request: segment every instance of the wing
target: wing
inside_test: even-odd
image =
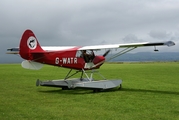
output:
[[[77,50],[94,50],[109,49],[124,48],[131,48],[131,49],[139,47],[150,46],[163,46],[161,45],[172,46],[176,44],[172,41],[167,41],[165,42],[152,42],[154,43],[147,42],[137,43],[121,44],[115,44],[107,45],[103,45],[87,46],[81,47]],[[71,46],[65,47],[62,46],[58,47],[43,47],[42,46],[43,50],[48,51],[65,50],[71,49],[73,48],[77,48],[77,46]],[[19,54],[19,49],[20,48],[17,47],[13,48],[7,49],[7,54]]]
[[[172,41],[167,41],[165,42],[147,42],[137,43],[121,44],[104,45],[89,46],[85,46],[78,49],[81,50],[95,50],[108,49],[108,51],[107,51],[103,54],[104,58],[110,51],[110,49],[124,48],[124,49],[111,56],[111,57],[106,60],[107,61],[109,61],[117,57],[130,51],[138,47],[152,46],[156,47],[154,46],[161,46],[165,45],[170,47],[171,46],[175,45],[176,44]],[[154,51],[159,51],[155,49]]]
[[[122,44],[117,44],[105,45],[101,45],[89,46],[85,46],[78,49],[81,50],[93,50],[108,49],[123,48],[128,48],[133,47],[137,48],[137,47],[152,46],[163,46],[161,45],[172,46],[176,44],[172,41],[167,41],[165,42],[148,42],[136,43]]]

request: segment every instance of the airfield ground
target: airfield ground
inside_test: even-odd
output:
[[[45,65],[40,71],[28,70],[21,68],[20,64],[0,64],[0,120],[13,119],[23,120],[26,119],[60,119],[65,120],[76,119],[80,120],[95,119],[108,119],[137,120],[141,119],[148,120],[179,120],[179,62],[161,62],[157,63],[138,63],[108,64],[110,63],[104,64],[99,71],[108,79],[123,79],[123,88],[120,90],[114,89],[109,91],[94,93],[90,90],[61,90],[60,88],[40,87],[35,87],[36,79],[47,80],[62,78],[64,78],[68,70],[68,69],[54,67]],[[98,76],[96,79],[100,79]]]

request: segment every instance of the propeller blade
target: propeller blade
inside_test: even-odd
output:
[[[102,61],[92,66],[92,68],[97,67],[99,65],[104,63],[105,61],[106,60]]]
[[[111,51],[109,50],[107,50],[103,55],[104,58],[107,54],[108,56],[108,53]]]

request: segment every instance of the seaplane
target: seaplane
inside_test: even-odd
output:
[[[126,53],[139,47],[143,47],[154,46],[154,51],[158,51],[155,46],[172,46],[176,44],[173,41],[155,42],[127,43],[129,44],[113,44],[103,45],[81,46],[41,46],[38,41],[35,35],[31,30],[27,29],[22,35],[19,47],[15,47],[7,49],[7,54],[18,54],[25,60],[21,64],[22,67],[27,69],[38,70],[42,68],[44,64],[60,67],[68,68],[69,71],[63,79],[51,80],[41,80],[37,79],[36,86],[59,87],[63,90],[79,88],[91,89],[96,92],[103,90],[111,89],[116,87],[121,88],[122,86],[122,79],[107,79],[98,71],[101,66],[107,61],[111,60],[121,55]],[[111,50],[121,49],[119,51],[112,55],[107,59],[106,57]],[[95,72],[102,78],[99,80],[95,80],[93,76]],[[100,50],[104,50],[104,54],[100,55],[95,54],[95,52]],[[79,78],[71,78],[78,73]]]

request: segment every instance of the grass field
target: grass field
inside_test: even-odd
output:
[[[46,80],[53,79],[64,78],[65,74],[67,73],[68,69],[59,68],[51,66],[45,66],[39,71],[28,70],[21,68],[20,64],[0,64],[0,120],[13,119],[31,119],[58,119],[65,120],[76,119],[80,120],[89,119],[97,119],[106,120],[110,119],[133,120],[179,120],[179,62],[168,62],[166,63],[135,63],[113,64],[104,64],[99,71],[108,79],[113,79],[117,78],[123,80],[123,88],[120,90],[115,89],[110,91],[95,93],[90,90],[61,90],[60,88],[40,87],[35,87],[36,79]]]

